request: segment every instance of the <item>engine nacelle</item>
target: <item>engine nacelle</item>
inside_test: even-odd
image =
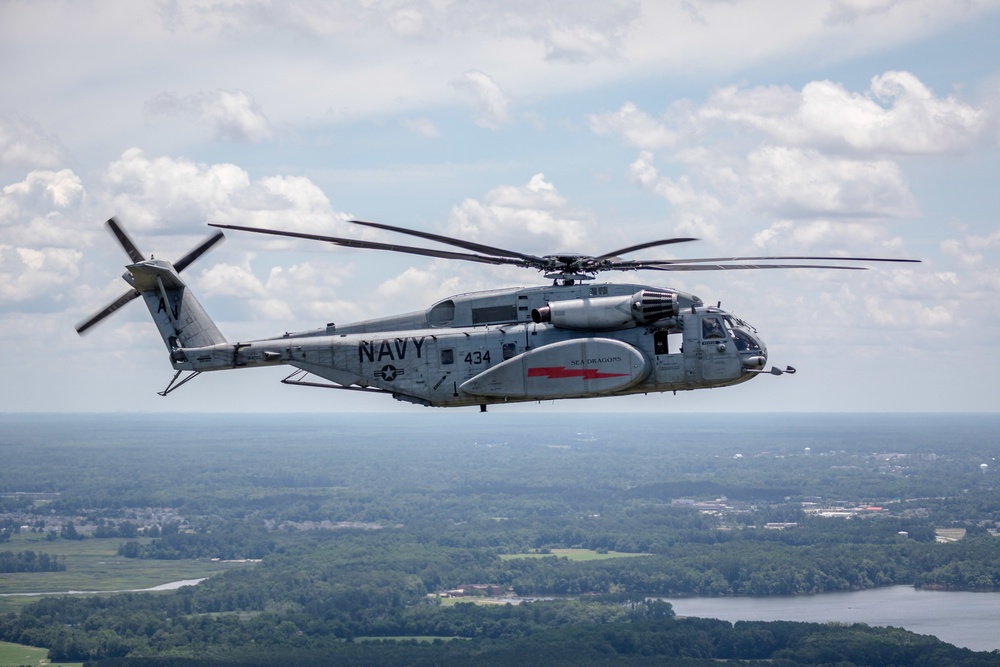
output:
[[[677,296],[673,293],[648,290],[643,290],[630,296],[598,297],[551,302],[546,306],[532,310],[531,316],[534,323],[550,323],[557,327],[578,330],[607,331],[634,327],[638,324],[649,324],[667,317],[672,317],[678,314]]]

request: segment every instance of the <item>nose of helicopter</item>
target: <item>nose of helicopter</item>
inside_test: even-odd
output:
[[[749,370],[758,370],[763,369],[767,361],[767,348],[760,336],[753,332],[742,329],[736,337],[741,338],[747,343],[746,348],[743,352],[751,352],[742,356],[742,363],[744,367]]]

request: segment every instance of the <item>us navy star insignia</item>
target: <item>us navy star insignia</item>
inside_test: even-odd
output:
[[[391,365],[385,365],[379,370],[375,371],[374,376],[388,382],[392,382],[400,375],[404,374],[404,369],[398,369]]]

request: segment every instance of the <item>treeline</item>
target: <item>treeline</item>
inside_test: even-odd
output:
[[[320,553],[327,562],[338,563],[338,571],[328,572],[326,582],[337,579],[345,561],[359,565],[351,580],[360,587],[402,567],[410,578],[400,586],[421,596],[467,583],[496,583],[521,595],[574,595],[620,591],[649,595],[789,595],[865,589],[900,584],[968,590],[1000,590],[1000,541],[984,531],[973,531],[960,543],[936,544],[932,532],[915,522],[881,517],[850,521],[806,519],[799,528],[783,530],[749,529],[721,530],[687,527],[673,530],[647,513],[638,512],[617,522],[574,521],[564,527],[543,530],[494,521],[425,531],[402,528],[297,532],[272,531],[256,523],[231,523],[217,526],[209,533],[178,533],[144,542],[130,540],[120,545],[119,554],[131,558],[176,559],[185,558],[268,559],[249,584],[257,590],[245,594],[259,598],[271,578],[291,577],[274,585],[276,591],[297,591],[297,584],[329,569],[321,558],[312,572],[303,572],[298,557],[312,562]],[[578,562],[556,557],[510,558],[518,553],[556,548],[584,548],[646,554],[642,556]],[[668,523],[687,526],[681,515],[701,516],[694,512],[674,512]],[[392,554],[420,554],[418,565]]]
[[[902,539],[873,539],[861,530],[855,543],[791,544],[790,531],[735,531],[722,542],[678,544],[649,556],[578,562],[556,557],[501,559],[495,549],[445,546],[402,529],[377,531],[356,530],[277,534],[258,526],[232,525],[232,533],[184,534],[160,539],[215,554],[219,544],[275,539],[276,545],[258,566],[225,574],[169,595],[124,595],[89,598],[46,598],[16,614],[0,616],[0,639],[48,647],[53,660],[99,660],[137,656],[220,656],[218,664],[262,664],[277,651],[363,662],[424,661],[450,665],[481,658],[498,664],[514,660],[513,645],[533,656],[571,656],[581,664],[606,658],[643,661],[655,657],[770,659],[779,664],[935,665],[998,664],[997,658],[923,644],[924,663],[892,647],[893,641],[912,645],[912,635],[872,635],[867,629],[832,637],[825,626],[818,640],[773,639],[758,626],[741,626],[738,634],[719,624],[707,638],[682,623],[668,624],[672,611],[667,603],[645,602],[647,596],[692,593],[715,595],[819,592],[915,582],[920,585],[1000,587],[1000,541],[985,533],[951,545]],[[574,594],[581,598],[512,606],[441,605],[427,593],[468,583],[497,583],[522,595]],[[367,637],[463,637],[461,641],[432,648],[389,644],[355,653],[343,643]],[[570,531],[544,538],[575,540],[586,534]],[[579,649],[564,644],[571,636],[585,643]],[[130,661],[115,664],[172,664]]]
[[[267,530],[259,526],[243,524],[230,524],[219,526],[210,533],[183,533],[175,532],[156,538],[144,544],[134,540],[123,543],[118,550],[118,554],[127,558],[139,558],[167,560],[217,558],[223,560],[252,559],[260,559],[276,550],[276,541]]]
[[[872,628],[862,624],[849,625],[782,622],[728,622],[696,618],[676,619],[667,603],[632,600],[594,599],[587,601],[550,600],[514,605],[436,607],[430,604],[378,609],[379,615],[398,619],[385,636],[352,637],[326,631],[319,618],[285,612],[236,615],[179,614],[182,608],[165,597],[145,594],[75,600],[72,605],[40,603],[16,622],[0,616],[0,634],[5,640],[16,635],[21,642],[49,646],[52,661],[84,661],[92,667],[200,667],[283,664],[394,665],[533,665],[664,664],[707,667],[721,660],[756,660],[782,667],[825,665],[868,667],[983,667],[1000,665],[998,653],[977,653],[896,628]],[[417,635],[438,637],[434,642],[419,643],[404,637]]]
[[[18,551],[0,551],[0,573],[48,572],[66,571],[65,559],[43,552],[38,553],[30,550]]]

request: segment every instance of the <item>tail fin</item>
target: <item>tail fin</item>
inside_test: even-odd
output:
[[[227,342],[225,338],[181,278],[173,265],[163,260],[147,260],[128,266],[134,288],[140,293],[169,351],[173,352],[179,348],[194,348],[205,347]]]

